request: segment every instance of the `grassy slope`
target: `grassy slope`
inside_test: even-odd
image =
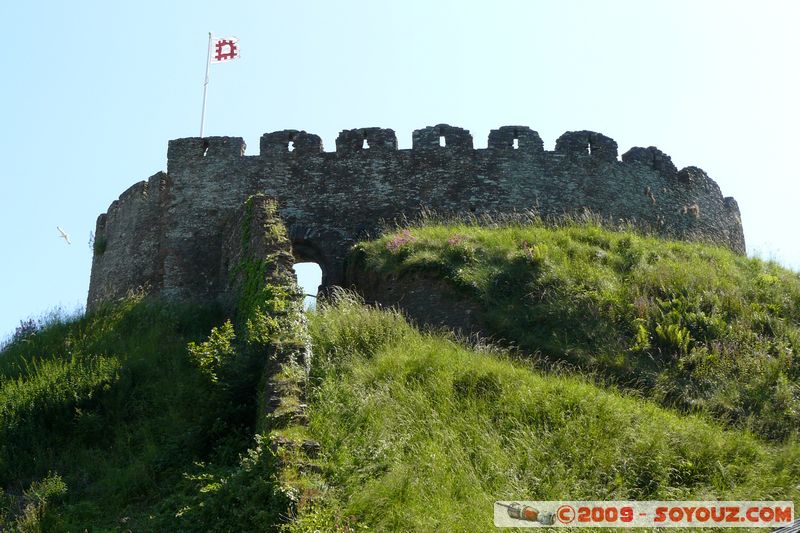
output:
[[[574,224],[555,229],[539,224],[491,228],[452,224],[439,224],[405,230],[359,245],[358,257],[367,268],[392,275],[418,269],[443,278],[482,303],[484,319],[492,333],[550,360],[570,363],[614,382],[640,390],[665,405],[706,412],[770,438],[784,438],[800,429],[800,275],[771,263],[739,256],[721,248],[645,237],[629,232],[612,232],[592,224]]]
[[[797,274],[709,247],[659,241],[584,225],[553,230],[535,226],[488,230],[464,226],[429,226],[361,245],[362,258],[370,267],[388,273],[420,268],[441,275],[485,304],[487,322],[503,336],[531,349],[636,387],[663,403],[702,412],[691,417],[571,376],[535,369],[534,361],[513,360],[498,352],[468,350],[446,337],[420,334],[395,313],[373,311],[347,300],[309,316],[315,354],[308,400],[309,428],[289,427],[278,433],[322,443],[321,466],[297,465],[315,491],[321,474],[329,488],[317,497],[300,493],[299,520],[285,529],[482,530],[490,529],[491,501],[498,498],[758,498],[799,500],[800,446],[790,433],[797,427],[798,320],[800,291]],[[284,493],[273,478],[274,459],[254,423],[258,372],[244,332],[222,327],[218,310],[143,304],[134,300],[96,315],[50,326],[12,344],[0,353],[0,525],[37,524],[46,530],[81,530],[91,523],[97,530],[260,531],[277,524],[277,511],[299,495]],[[784,440],[770,443],[739,429],[724,430],[709,414]]]
[[[496,352],[474,351],[442,336],[418,333],[396,313],[365,308],[346,298],[334,307],[324,307],[309,318],[315,351],[314,386],[310,401],[310,434],[322,444],[324,472],[331,488],[317,505],[303,509],[294,531],[329,530],[350,525],[356,529],[390,531],[492,531],[492,502],[496,499],[795,499],[800,497],[796,481],[800,476],[800,445],[768,445],[741,431],[727,430],[701,417],[677,415],[654,404],[597,387],[579,378],[545,374]]]
[[[234,325],[217,306],[202,307],[134,297],[85,317],[40,327],[30,322],[19,329],[10,344],[0,351],[0,530],[45,531],[117,530],[152,531],[274,531],[285,520],[292,498],[317,487],[306,478],[298,483],[298,467],[314,464],[303,449],[302,428],[286,427],[303,418],[302,391],[306,375],[304,365],[308,352],[301,299],[290,271],[283,266],[290,257],[285,229],[278,220],[276,204],[252,197],[246,201],[241,231],[242,251],[234,278],[238,289]],[[255,241],[272,253],[260,257],[250,252]],[[281,442],[272,440],[280,429]]]
[[[233,524],[243,523],[235,512],[247,508],[250,520],[260,519],[262,524],[275,520],[275,516],[259,516],[253,507],[266,513],[273,484],[267,459],[258,445],[243,462],[239,457],[253,445],[257,383],[261,373],[251,361],[238,360],[239,372],[214,382],[186,347],[190,342],[204,340],[214,324],[221,320],[220,310],[144,303],[134,299],[86,318],[52,324],[4,348],[0,357],[0,529],[27,526],[24,530],[81,531],[89,525],[100,531],[122,527],[137,530],[204,531],[216,512]],[[246,498],[258,500],[251,508]]]
[[[297,484],[299,463],[314,465],[303,448],[302,427],[288,427],[303,419],[302,391],[306,376],[305,364],[309,353],[301,296],[286,262],[291,258],[285,229],[277,217],[277,204],[253,196],[246,201],[240,229],[241,251],[231,280],[237,291],[233,323],[217,306],[202,307],[134,297],[83,318],[42,327],[24,324],[0,354],[0,530],[45,531],[115,530],[154,531],[274,531],[286,518],[293,497],[316,488],[307,478]]]
[[[110,527],[142,503],[158,498],[160,484],[195,455],[191,434],[203,429],[204,384],[185,356],[186,342],[206,330],[212,317],[203,311],[171,315],[167,309],[142,309],[132,302],[91,318],[54,324],[6,348],[0,360],[4,403],[0,441],[2,445],[0,480],[10,495],[19,497],[28,483],[55,471],[65,478],[68,489],[66,500],[74,517]],[[63,365],[71,366],[73,377],[67,380],[52,371]],[[101,377],[89,371],[103,362],[108,369]],[[35,382],[48,384],[36,392]],[[22,423],[8,424],[13,417]]]

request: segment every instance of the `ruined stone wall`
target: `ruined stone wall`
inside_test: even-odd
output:
[[[398,150],[396,134],[390,129],[368,128],[342,131],[336,141],[336,152],[324,152],[319,136],[291,129],[263,135],[258,156],[245,156],[243,139],[231,137],[188,138],[169,141],[168,170],[128,189],[98,220],[96,238],[104,240],[94,256],[88,305],[90,309],[100,301],[123,296],[127,290],[146,284],[155,291],[174,297],[216,297],[226,286],[222,250],[231,217],[249,195],[261,192],[277,200],[297,257],[318,262],[323,270],[323,285],[335,285],[343,280],[345,255],[353,242],[378,232],[383,222],[416,218],[424,209],[447,215],[507,214],[532,210],[547,218],[590,211],[615,221],[625,220],[662,235],[686,239],[705,239],[744,254],[745,246],[738,207],[733,198],[724,198],[717,184],[696,166],[678,170],[667,155],[655,148],[633,148],[618,158],[617,143],[603,135],[589,131],[567,132],[557,140],[555,151],[545,151],[538,133],[525,126],[507,126],[491,131],[487,149],[474,149],[471,133],[461,128],[439,125],[414,131],[412,150]]]
[[[94,253],[88,299],[89,307],[95,303],[124,296],[127,292],[141,288],[157,292],[161,291],[163,276],[163,258],[166,251],[163,245],[165,229],[163,223],[165,213],[163,208],[166,203],[166,189],[168,178],[164,172],[158,172],[147,180],[135,184],[121,194],[97,220],[94,241]]]
[[[296,275],[293,269],[292,247],[278,214],[277,204],[271,198],[258,194],[250,197],[235,211],[223,230],[224,237],[221,252],[219,299],[228,314],[237,317],[237,307],[245,292],[255,290],[252,284],[254,275],[261,282],[284,286],[298,292]]]

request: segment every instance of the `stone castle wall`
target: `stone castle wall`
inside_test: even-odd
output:
[[[227,284],[223,250],[233,215],[250,194],[263,193],[277,201],[297,258],[318,262],[323,269],[323,286],[338,284],[343,280],[347,251],[356,240],[376,234],[385,222],[414,218],[428,210],[444,215],[508,214],[532,211],[549,218],[589,211],[615,221],[626,220],[637,226],[670,237],[708,240],[744,254],[745,246],[738,206],[734,198],[724,198],[717,184],[696,166],[678,170],[667,155],[655,148],[633,148],[619,158],[616,141],[589,131],[567,132],[558,139],[554,151],[545,151],[538,133],[525,126],[507,126],[491,131],[487,149],[474,149],[469,131],[444,124],[413,131],[413,148],[399,151],[394,130],[367,128],[342,131],[336,141],[336,152],[324,152],[320,137],[302,131],[286,130],[263,135],[259,155],[246,157],[243,139],[232,137],[187,138],[169,141],[167,173],[161,172],[125,191],[97,221],[95,250],[87,308],[141,286],[171,298],[216,298]]]

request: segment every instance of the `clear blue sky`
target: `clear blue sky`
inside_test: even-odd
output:
[[[0,272],[0,339],[10,334],[21,319],[39,316],[58,305],[70,313],[85,303],[92,255],[88,240],[97,216],[130,185],[166,168],[167,140],[198,135],[207,32],[240,37],[242,60],[212,67],[206,134],[242,136],[255,154],[260,134],[289,127],[319,134],[329,151],[341,129],[374,126],[394,128],[401,148],[410,148],[412,130],[442,122],[467,128],[474,134],[476,147],[485,147],[489,129],[508,124],[528,125],[539,132],[549,150],[563,131],[590,128],[617,140],[621,153],[633,146],[658,146],[679,166],[699,165],[740,203],[749,252],[800,269],[800,254],[795,207],[800,198],[799,164],[800,80],[798,69],[800,2],[673,1],[346,1],[140,1],[132,2],[2,2],[0,16],[4,23],[2,105],[0,223],[4,243]],[[57,237],[56,224],[67,230],[74,241],[70,247]]]

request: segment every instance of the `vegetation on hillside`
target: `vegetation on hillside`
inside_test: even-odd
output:
[[[587,224],[550,228],[537,224],[492,228],[441,224],[403,230],[358,246],[355,257],[364,267],[396,278],[415,270],[441,277],[483,305],[483,320],[493,333],[518,345],[522,351],[466,346],[448,333],[420,333],[396,311],[368,308],[346,292],[308,315],[308,334],[295,287],[276,266],[287,260],[278,245],[275,258],[253,258],[243,246],[241,293],[233,323],[218,307],[179,305],[134,296],[87,316],[41,325],[25,323],[0,355],[0,529],[16,531],[229,531],[490,530],[494,499],[800,499],[799,393],[800,281],[794,272],[708,246],[664,241]],[[280,241],[286,235],[269,224],[262,229]],[[314,350],[307,378],[309,343]]]
[[[4,490],[5,526],[10,527],[15,514],[18,522],[43,520],[43,529],[70,528],[76,530],[90,522],[98,527],[114,528],[141,507],[154,503],[170,491],[193,461],[211,458],[226,461],[235,458],[243,443],[237,441],[242,421],[235,407],[214,399],[210,384],[186,355],[186,343],[205,335],[220,314],[213,308],[182,308],[160,305],[146,305],[139,299],[132,299],[88,317],[31,328],[16,336],[0,355],[0,396],[3,400],[0,429],[0,481]],[[34,502],[24,494],[33,486],[57,475],[66,489],[56,495],[68,518],[42,514],[37,520],[35,505],[26,513],[25,509]],[[230,421],[228,428],[213,428],[217,419]]]
[[[217,308],[176,305],[133,298],[86,317],[35,328],[27,327],[0,354],[0,529],[28,531],[82,531],[89,525],[95,530],[206,531],[214,524],[239,530],[258,530],[265,524],[275,524],[289,503],[274,475],[274,457],[264,436],[256,434],[258,387],[266,357],[236,342],[236,333]],[[280,317],[282,312],[272,309],[271,317]]]
[[[285,264],[288,247],[285,230],[276,217],[276,204],[251,198],[245,203],[241,253],[235,276],[237,291],[233,323],[218,306],[178,305],[139,295],[110,305],[86,317],[40,325],[30,321],[21,325],[10,344],[0,351],[0,530],[41,531],[123,530],[142,531],[272,531],[285,521],[293,500],[315,485],[298,474],[300,455],[292,437],[300,438],[303,430],[294,427],[300,406],[308,355],[301,296]],[[249,248],[253,239],[275,249],[265,257],[255,257]]]
[[[702,417],[679,415],[649,402],[604,389],[578,377],[544,373],[519,360],[489,348],[468,349],[448,336],[419,333],[396,312],[365,307],[351,297],[343,297],[334,305],[322,306],[309,320],[315,355],[309,404],[310,419],[309,434],[321,443],[323,472],[330,488],[316,504],[302,509],[292,531],[347,531],[344,527],[368,531],[492,531],[492,503],[498,499],[560,500],[629,499],[799,499],[800,445],[793,443],[775,447],[739,430],[726,430]]]
[[[495,227],[458,224],[433,224],[390,233],[377,240],[360,244],[355,255],[367,269],[395,275],[421,270],[444,279],[483,305],[482,317],[489,332],[551,362],[564,362],[630,389],[638,389],[663,404],[687,411],[702,411],[768,438],[786,438],[800,429],[800,275],[775,264],[738,255],[718,247],[646,237],[630,231],[611,231],[593,223],[574,223],[556,227],[536,223]]]

